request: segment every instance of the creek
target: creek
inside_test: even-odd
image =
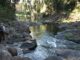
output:
[[[18,46],[15,47],[18,47],[18,55],[31,58],[33,60],[43,60],[49,56],[56,56],[57,54],[56,53],[56,49],[70,49],[73,47],[71,46],[76,46],[77,44],[67,40],[62,40],[56,39],[54,34],[56,34],[54,32],[58,31],[55,29],[53,24],[45,24],[41,25],[36,26],[38,25],[35,26],[32,26],[30,27],[31,33],[32,38],[35,39],[36,39],[37,43],[37,48],[35,50],[25,54],[24,55],[21,49],[19,47],[21,43],[18,43]],[[16,43],[15,45],[17,45]]]

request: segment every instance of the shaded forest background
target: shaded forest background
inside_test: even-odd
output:
[[[40,19],[41,20],[45,20],[46,17],[48,20],[49,20],[61,22],[68,22],[72,21],[72,22],[80,19],[79,16],[80,16],[79,12],[80,14],[80,2],[79,4],[80,0],[30,0],[32,1],[28,0],[0,0],[0,20],[7,21],[11,21],[9,20],[13,21],[11,20],[16,20],[16,16],[20,18],[21,20],[25,20],[28,19],[30,21],[38,21]]]

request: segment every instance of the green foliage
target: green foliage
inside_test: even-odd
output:
[[[5,22],[6,21],[7,22],[7,21],[14,20],[15,19],[15,9],[12,7],[9,1],[6,1],[6,0],[5,1],[4,0],[2,1],[0,0],[0,2],[1,4],[0,4],[0,22]],[[4,2],[3,2],[4,1]],[[1,3],[2,2],[2,3]]]
[[[55,11],[58,12],[63,10],[63,1],[61,0],[53,0],[53,6]]]
[[[61,12],[59,13],[63,12],[68,13],[72,12],[75,8],[77,4],[77,0],[43,0],[43,2],[40,2],[40,0],[35,0],[34,5],[35,6],[27,5],[27,3],[25,4],[25,8],[31,10],[28,12],[30,12],[34,9],[37,13],[38,14],[40,15],[40,10],[45,3],[47,6],[46,11],[44,13],[48,12],[47,13],[47,14],[51,14],[55,12],[57,13]],[[27,13],[27,12],[26,11],[26,13]]]
[[[56,12],[60,12],[67,11],[72,11],[75,7],[77,4],[77,0],[53,0],[53,5]]]
[[[0,0],[0,5],[5,6],[6,4],[6,0]]]
[[[42,0],[42,3],[41,0],[36,0],[34,1],[33,7],[30,2],[32,2],[32,0],[30,1],[27,0],[28,2],[26,2],[26,0],[23,1],[22,5],[23,5],[24,9],[23,9],[23,12],[19,12],[19,13],[17,13],[19,17],[20,14],[21,16],[23,15],[24,16],[26,15],[27,18],[31,19],[32,18],[34,19],[37,20],[37,18],[39,18],[42,14],[45,14],[45,15],[51,15],[55,13],[62,13],[62,12],[65,12],[68,16],[74,10],[77,4],[77,1],[80,2],[79,0]],[[15,5],[19,0],[14,0],[15,3],[14,4],[11,4],[11,2],[9,0],[0,0],[0,17],[5,17],[7,19],[7,18],[10,18],[10,19],[13,18],[12,16],[15,16]],[[40,13],[41,9],[43,9],[44,4],[47,6],[45,12],[42,13]],[[31,15],[33,14],[34,15],[34,18]],[[80,9],[78,6],[77,9]],[[38,17],[36,18],[36,17]]]

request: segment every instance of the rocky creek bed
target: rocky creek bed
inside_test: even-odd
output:
[[[37,46],[36,41],[34,38],[33,40],[30,34],[32,32],[29,30],[29,26],[24,22],[21,22],[15,21],[14,22],[10,22],[6,23],[8,24],[4,23],[4,26],[7,28],[5,29],[8,34],[8,35],[5,36],[5,41],[1,42],[0,45],[0,59],[3,60],[32,60],[30,58],[20,57],[17,51],[19,50],[17,49],[20,48],[24,51],[28,51],[27,52],[31,50],[34,50],[36,47]],[[17,43],[18,45],[17,46],[21,46],[17,48],[16,45]],[[21,44],[22,45],[20,45],[20,44]]]
[[[26,22],[10,22],[7,24],[3,24],[7,27],[6,29],[9,34],[7,38],[5,39],[7,40],[6,43],[2,44],[4,43],[0,44],[0,59],[3,60],[80,60],[80,44],[78,44],[73,41],[64,39],[64,38],[62,40],[60,36],[64,37],[63,36],[63,35],[57,35],[55,36],[51,33],[55,30],[52,30],[55,28],[51,28],[50,30],[48,29],[50,26],[53,27],[53,25],[46,25],[48,26],[44,29],[43,30],[44,25],[32,26],[32,28],[34,28],[29,30],[29,26],[30,27]],[[69,30],[69,31],[73,32],[70,30]],[[62,34],[62,32],[60,33]],[[60,34],[59,32],[58,34]],[[34,38],[36,39],[33,39]]]

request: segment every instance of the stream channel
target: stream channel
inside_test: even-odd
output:
[[[16,44],[17,43],[14,44],[18,50],[18,55],[31,58],[33,60],[43,60],[49,56],[56,56],[57,54],[56,53],[56,49],[72,49],[72,45],[73,47],[77,45],[77,44],[67,40],[56,39],[54,34],[56,33],[53,33],[57,31],[53,24],[43,24],[41,25],[32,26],[30,27],[31,33],[31,35],[33,39],[36,39],[38,47],[37,45],[37,48],[35,50],[25,54],[23,54],[22,50],[19,48],[21,44],[20,43]]]

